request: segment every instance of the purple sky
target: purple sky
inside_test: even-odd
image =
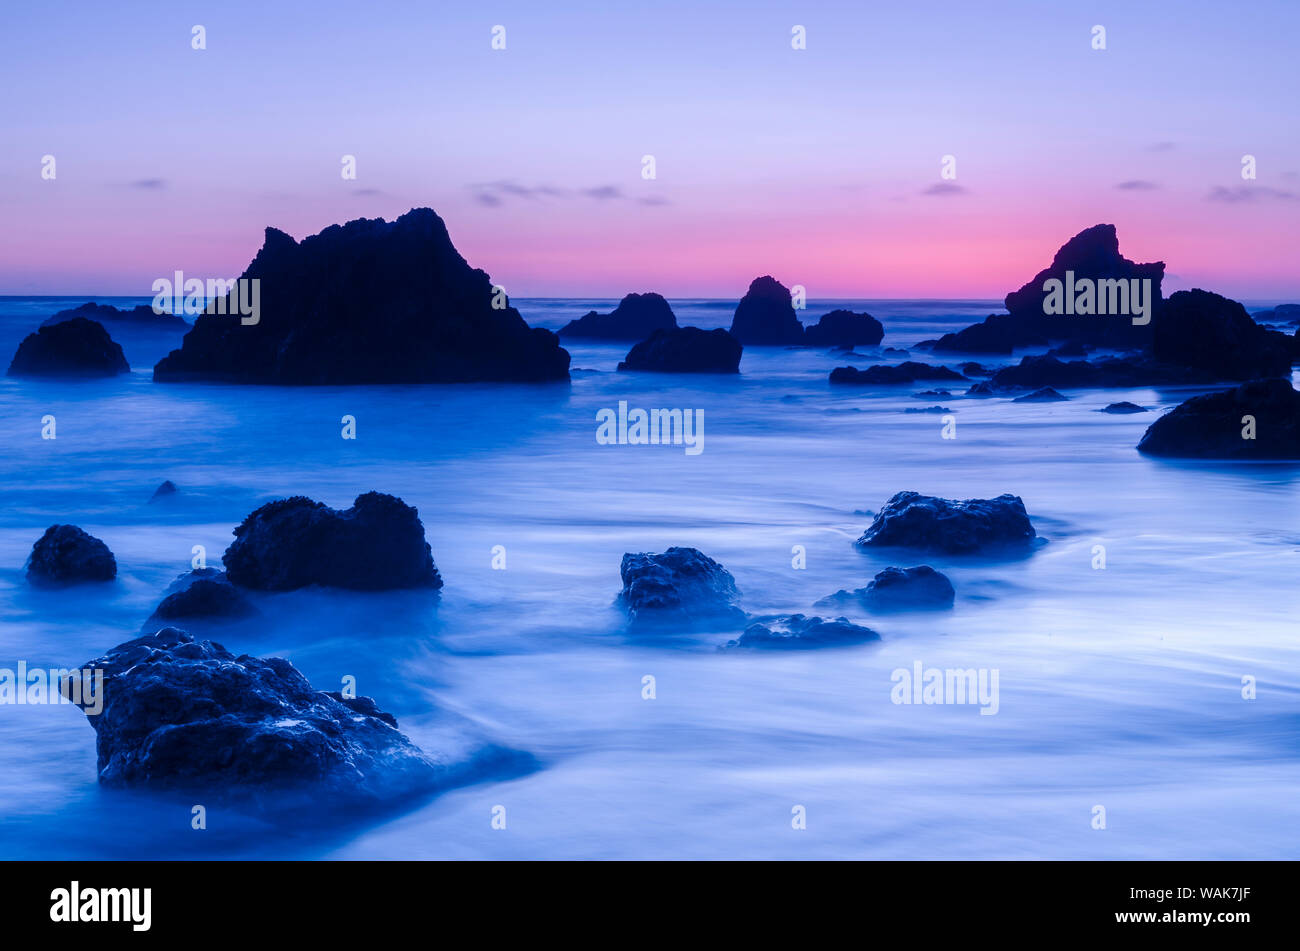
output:
[[[6,4],[0,19],[0,294],[148,294],[152,281],[180,269],[193,276],[237,276],[255,253],[268,224],[301,238],[332,223],[432,206],[445,218],[459,250],[515,296],[615,296],[650,289],[672,296],[737,297],[759,273],[806,286],[810,297],[999,297],[1034,274],[1069,236],[1097,222],[1115,222],[1127,257],[1168,262],[1167,291],[1197,285],[1243,299],[1300,298],[1300,129],[1295,49],[1300,3],[1161,2],[701,3],[314,3],[309,6],[235,2]],[[341,178],[342,155],[356,155],[357,180]],[[207,49],[191,50],[192,25],[206,27]],[[940,179],[942,156],[955,156],[956,180]],[[506,26],[506,50],[490,49],[495,24]],[[1242,155],[1255,155],[1257,178],[1242,179]],[[793,26],[806,27],[807,49],[791,49]],[[42,180],[42,156],[54,155],[57,178]],[[1093,25],[1106,27],[1106,50],[1092,49]],[[642,155],[655,156],[656,179],[642,178]]]

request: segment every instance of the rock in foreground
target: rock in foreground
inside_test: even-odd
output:
[[[78,317],[60,323],[41,326],[37,332],[29,335],[21,342],[8,369],[8,376],[76,378],[110,377],[129,372],[129,366],[121,348],[98,322]]]
[[[165,596],[144,626],[149,630],[155,630],[165,622],[198,618],[231,618],[251,615],[256,611],[245,595],[231,583],[226,573],[210,567],[197,569],[182,575],[170,585]]]
[[[913,491],[904,491],[894,495],[876,516],[872,524],[856,542],[859,547],[905,547],[956,554],[971,554],[993,549],[1028,546],[1037,535],[1019,496],[1004,494],[992,499],[972,499],[960,501],[925,496]]]
[[[1250,382],[1226,391],[1191,398],[1157,420],[1148,428],[1137,448],[1144,454],[1166,457],[1269,460],[1300,459],[1300,397],[1287,380],[1271,379]],[[1253,431],[1254,438],[1244,438]]]
[[[361,590],[443,587],[416,509],[391,495],[371,491],[357,497],[352,507],[341,511],[301,496],[274,501],[255,509],[234,532],[236,539],[222,557],[231,583],[260,590],[288,590],[315,585]]]
[[[618,600],[634,624],[691,625],[716,621],[736,621],[744,616],[736,604],[739,595],[732,576],[723,566],[694,548],[672,547],[662,553],[625,553],[621,562],[620,573],[623,584]]]
[[[683,327],[656,331],[647,339],[635,345],[616,369],[662,372],[703,373],[738,373],[743,347],[729,332],[720,328],[708,331],[693,327]]]
[[[797,345],[803,343],[804,329],[796,315],[789,290],[769,275],[755,279],[737,306],[729,332],[744,345]]]
[[[850,592],[842,590],[816,603],[818,607],[857,602],[867,609],[877,612],[952,608],[955,598],[955,591],[950,581],[945,575],[927,564],[908,568],[888,567],[879,572],[867,586]]]
[[[880,640],[880,636],[869,628],[853,624],[843,617],[831,620],[797,614],[788,617],[751,624],[738,639],[726,642],[726,648],[783,649],[809,649],[848,646]]]
[[[804,328],[804,344],[819,347],[824,346],[850,348],[861,345],[876,346],[881,342],[884,332],[882,324],[869,314],[838,309],[821,317],[817,324]]]
[[[210,306],[176,349],[155,366],[155,381],[209,380],[290,384],[333,384],[568,380],[569,355],[550,330],[530,328],[483,271],[471,267],[454,248],[442,219],[429,208],[415,209],[390,223],[380,219],[358,219],[299,241],[268,227],[264,245],[240,279],[260,282],[257,322],[245,324],[232,294],[226,300],[224,316]]]
[[[60,585],[84,582],[111,581],[116,577],[117,568],[114,556],[105,543],[73,525],[57,524],[49,527],[33,547],[27,566],[27,580],[34,585]]]
[[[121,644],[81,668],[103,671],[102,711],[87,717],[96,734],[98,780],[105,786],[195,791],[216,797],[275,789],[299,789],[312,795],[375,802],[431,789],[438,777],[437,764],[398,731],[395,718],[379,709],[372,699],[316,690],[287,659],[236,656],[214,641],[199,641],[174,627]]]
[[[642,341],[658,330],[672,330],[677,328],[677,322],[669,304],[661,295],[652,292],[643,294],[632,293],[625,296],[611,313],[602,315],[593,310],[581,317],[571,321],[559,331],[560,336],[567,337],[615,341]]]

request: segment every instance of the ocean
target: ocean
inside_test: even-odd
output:
[[[255,619],[188,627],[238,653],[287,657],[321,690],[353,677],[422,749],[457,760],[491,743],[531,755],[534,768],[494,774],[378,815],[358,815],[321,804],[272,822],[211,805],[204,831],[191,828],[192,801],[98,787],[93,729],[72,705],[0,705],[0,856],[7,858],[1294,858],[1300,855],[1300,636],[1300,464],[1170,462],[1142,457],[1134,449],[1149,423],[1199,389],[1067,390],[1062,404],[913,396],[929,386],[830,387],[831,368],[902,360],[749,346],[737,377],[616,373],[627,345],[570,342],[571,384],[294,387],[152,383],[151,365],[179,342],[174,334],[111,329],[133,371],[114,380],[68,383],[0,378],[0,668],[78,665],[137,635],[167,586],[202,548],[214,566],[243,516],[271,498],[303,494],[341,508],[370,489],[395,494],[418,508],[445,586],[440,595],[306,590],[260,597]],[[843,614],[880,632],[876,645],[796,652],[719,651],[737,629],[632,638],[615,604],[622,553],[693,545],[725,565],[751,614]],[[865,553],[852,545],[887,499],[903,489],[952,498],[1020,495],[1043,543],[1020,559]],[[42,530],[70,522],[105,540],[118,559],[119,580],[53,594],[27,585],[23,564]],[[953,611],[872,616],[858,609],[816,610],[812,603],[840,589],[861,587],[888,564],[927,564],[946,572],[957,590]],[[1002,310],[995,301],[810,301],[804,321],[839,306],[869,311],[886,326],[882,345],[904,349]],[[704,449],[596,443],[597,412],[628,406],[704,410]],[[975,704],[896,704],[895,671],[924,668],[996,671],[1000,698],[992,716]],[[0,352],[7,354],[48,315],[91,298],[0,298]],[[615,300],[512,300],[529,323],[552,328]],[[672,300],[680,325],[728,326],[735,301]],[[956,438],[943,438],[942,416],[903,411],[938,404],[952,409]],[[1152,408],[1128,417],[1097,412],[1120,399]],[[913,353],[922,362],[1007,361]],[[151,504],[154,489],[169,478],[181,492]],[[56,417],[57,439],[42,439],[43,416]],[[357,439],[341,438],[343,416],[355,416]]]

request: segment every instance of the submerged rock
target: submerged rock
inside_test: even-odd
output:
[[[625,360],[619,363],[617,370],[634,370],[662,372],[721,373],[738,373],[743,347],[728,331],[719,328],[708,332],[692,326],[667,330],[657,330],[651,336],[632,347]]]
[[[894,495],[875,517],[873,523],[855,543],[861,547],[896,546],[958,554],[976,553],[990,549],[1027,546],[1037,537],[1022,501],[1017,495],[1005,494],[989,499],[950,500],[922,495],[913,491],[904,491]]]
[[[264,245],[240,279],[260,282],[257,323],[244,324],[232,292],[226,299],[224,316],[211,305],[176,349],[154,368],[155,381],[211,380],[290,384],[333,384],[568,380],[569,355],[552,331],[529,327],[482,270],[471,268],[453,246],[442,218],[426,207],[387,222],[382,219],[359,219],[331,227],[301,241],[268,227]]]
[[[988,315],[983,322],[969,326],[959,331],[945,334],[932,344],[932,351],[941,352],[992,354],[1010,354],[1016,346],[1029,345],[1029,341],[1040,344],[1045,342],[1045,338],[1029,336],[1018,330],[1010,315]]]
[[[104,324],[117,325],[126,328],[152,329],[183,332],[189,330],[190,324],[183,317],[169,313],[156,313],[150,305],[138,305],[129,310],[90,301],[75,308],[61,311],[42,322],[42,326],[52,325],[74,318],[81,317]]]
[[[1271,460],[1300,459],[1300,396],[1286,379],[1270,379],[1249,382],[1226,391],[1191,398],[1158,419],[1147,429],[1137,448],[1144,454],[1167,457]]]
[[[642,341],[658,330],[672,330],[677,328],[677,322],[669,304],[661,295],[652,292],[643,294],[632,293],[625,296],[611,313],[602,315],[593,310],[581,317],[571,321],[559,331],[560,336],[568,337],[617,341]]]
[[[769,275],[755,279],[737,306],[729,332],[744,345],[796,345],[804,342],[804,329],[796,315],[789,290]]]
[[[179,490],[175,484],[170,480],[166,480],[159,485],[149,500],[151,503],[177,494]]]
[[[907,414],[944,414],[953,412],[950,408],[939,405],[934,405],[926,407],[908,407],[902,411]]]
[[[843,309],[838,309],[821,317],[818,323],[804,328],[803,342],[810,346],[827,346],[851,348],[860,345],[876,346],[881,342],[884,332],[883,325],[868,313],[856,313]]]
[[[195,791],[216,797],[275,789],[300,789],[314,796],[377,802],[430,789],[438,778],[437,764],[397,730],[397,720],[366,697],[351,698],[315,689],[287,659],[236,656],[213,641],[197,641],[189,634],[171,627],[120,645],[82,666],[82,670],[103,670],[102,711],[87,717],[96,734],[98,780],[103,786]],[[63,694],[76,699],[65,680]]]
[[[850,592],[843,590],[818,602],[815,606],[819,607],[856,602],[868,609],[876,611],[891,611],[952,608],[955,597],[954,588],[947,577],[928,564],[907,568],[889,567],[879,572],[867,586]]]
[[[725,648],[782,649],[807,649],[848,646],[881,640],[879,634],[869,628],[853,624],[843,617],[832,620],[796,614],[788,617],[750,624],[737,640],[728,641]]]
[[[1203,376],[1193,370],[1158,364],[1145,357],[1125,358],[1111,357],[1090,361],[1086,360],[1062,361],[1052,356],[1024,356],[1019,364],[999,369],[989,380],[975,385],[967,395],[1001,395],[1021,390],[1060,386],[1072,388],[1130,388],[1159,385],[1173,385],[1197,382]]]
[[[1147,412],[1146,408],[1128,401],[1113,402],[1098,411],[1113,414],[1129,414]]]
[[[109,377],[129,372],[129,366],[121,348],[99,323],[81,316],[55,324],[41,326],[37,332],[29,335],[21,342],[8,369],[8,376],[79,378]]]
[[[237,537],[222,557],[231,583],[260,590],[288,590],[315,585],[361,590],[443,587],[416,508],[391,495],[371,491],[357,497],[352,507],[341,511],[301,496],[273,501],[255,509],[233,533]]]
[[[1069,398],[1064,396],[1051,387],[1043,387],[1032,392],[1015,398],[1012,402],[1048,402],[1067,401]]]
[[[688,625],[713,621],[735,621],[744,617],[736,604],[739,595],[732,576],[723,566],[696,549],[687,547],[672,547],[663,553],[626,553],[621,560],[620,574],[624,586],[617,599],[633,623],[680,624]]]
[[[861,384],[898,384],[922,381],[965,381],[962,375],[942,366],[933,366],[912,361],[906,361],[897,365],[874,365],[865,369],[850,367],[839,367],[831,371],[829,379],[830,383]]]
[[[1167,301],[1155,326],[1152,355],[1156,361],[1202,371],[1205,380],[1251,380],[1266,377],[1289,376],[1292,359],[1292,346],[1286,335],[1260,327],[1249,315],[1241,304],[1217,294],[1198,289],[1175,292]]]
[[[57,524],[49,527],[34,545],[27,564],[26,576],[30,584],[46,586],[113,580],[116,576],[117,568],[115,558],[106,544],[75,525]]]
[[[246,595],[231,583],[227,574],[214,568],[209,567],[197,569],[181,575],[169,587],[165,596],[146,623],[146,630],[155,630],[165,622],[193,618],[230,618],[247,616],[257,613]]]

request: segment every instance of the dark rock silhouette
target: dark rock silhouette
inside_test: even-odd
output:
[[[49,527],[34,545],[27,564],[26,577],[31,584],[41,586],[65,585],[84,582],[111,581],[116,577],[117,569],[115,558],[105,543],[73,525],[57,524]]]
[[[129,372],[129,366],[121,348],[100,324],[81,316],[55,324],[41,326],[37,332],[29,335],[21,342],[8,369],[8,376],[76,378],[110,377]]]
[[[1158,419],[1148,428],[1137,447],[1140,452],[1153,456],[1228,459],[1300,459],[1300,396],[1287,379],[1269,379],[1248,382],[1226,391],[1193,397]],[[1250,424],[1244,417],[1253,417],[1254,438],[1244,438]]]
[[[201,314],[180,347],[155,365],[155,381],[209,380],[291,384],[327,384],[568,380],[569,357],[552,331],[529,327],[482,271],[470,267],[452,244],[443,221],[429,208],[414,209],[392,222],[360,218],[299,241],[268,227],[264,245],[241,278],[261,281],[259,322],[245,326],[232,300],[226,304],[227,315]]]
[[[1205,380],[1250,380],[1264,377],[1289,376],[1292,359],[1290,342],[1286,335],[1259,327],[1240,303],[1207,291],[1195,289],[1173,293],[1166,302],[1155,327],[1152,355],[1156,361],[1203,371]]]
[[[617,370],[636,370],[660,372],[722,373],[738,373],[743,347],[729,332],[720,328],[708,331],[693,327],[683,327],[666,330],[658,330],[631,348],[624,361],[619,363]]]
[[[727,641],[726,648],[777,649],[808,649],[849,646],[880,640],[880,636],[869,628],[853,624],[843,617],[832,620],[796,614],[787,617],[754,623],[747,627],[738,640]]]
[[[1012,402],[1052,402],[1067,401],[1069,398],[1064,396],[1051,387],[1043,387],[1032,392],[1015,398]]]
[[[929,390],[921,391],[911,394],[912,398],[917,399],[925,399],[948,398],[953,397],[951,391],[944,389]]]
[[[731,334],[744,345],[797,345],[804,342],[804,329],[796,315],[788,289],[769,275],[755,279],[737,306],[730,329]]]
[[[1201,372],[1164,364],[1159,364],[1145,357],[1130,358],[1110,357],[1092,360],[1061,361],[1053,356],[1024,356],[1019,364],[999,369],[989,380],[973,385],[966,395],[975,396],[1000,395],[1049,387],[1084,388],[1129,388],[1142,386],[1188,384],[1203,381]]]
[[[1058,347],[1051,348],[1047,352],[1048,356],[1059,358],[1084,358],[1092,348],[1079,341],[1070,341]]]
[[[625,553],[619,571],[624,586],[617,599],[634,624],[693,624],[712,621],[736,622],[744,617],[736,603],[739,596],[732,575],[717,562],[692,547],[672,547],[663,553]]]
[[[933,366],[912,361],[906,361],[897,365],[874,365],[865,369],[850,367],[838,367],[831,371],[829,378],[830,383],[859,384],[898,384],[922,381],[965,381],[962,375],[942,366]]]
[[[246,616],[256,613],[247,596],[233,585],[225,572],[209,567],[192,570],[182,575],[168,587],[166,595],[146,623],[146,630],[156,630],[169,621],[194,618],[228,618]]]
[[[893,611],[952,608],[955,597],[954,588],[947,577],[928,564],[909,568],[889,567],[878,573],[866,587],[850,591],[842,590],[816,603],[815,607],[826,607],[855,602],[872,611]]]
[[[560,336],[615,341],[642,341],[658,330],[672,330],[677,328],[677,322],[669,304],[661,295],[652,292],[643,294],[632,293],[625,296],[611,313],[602,315],[593,310],[581,317],[571,321],[559,331]]]
[[[151,497],[149,501],[154,502],[176,495],[179,491],[176,485],[170,480],[166,480],[160,484]]]
[[[1004,494],[993,499],[972,499],[960,501],[925,496],[913,491],[904,491],[894,495],[875,517],[873,523],[855,543],[861,547],[906,547],[956,554],[974,553],[1001,547],[1026,546],[1037,536],[1019,496]]]
[[[79,317],[88,319],[104,324],[126,328],[153,329],[185,332],[192,326],[183,317],[169,313],[157,313],[148,305],[138,305],[128,310],[92,302],[88,302],[77,307],[59,312],[42,322],[43,327]]]
[[[904,409],[903,412],[909,414],[944,414],[953,412],[950,408],[939,405],[924,407],[909,407]]]
[[[969,326],[959,331],[945,334],[934,343],[930,349],[935,352],[975,353],[984,354],[1010,354],[1015,346],[1021,346],[1046,343],[1046,339],[1023,331],[1013,321],[1010,315],[989,315],[983,322]]]
[[[1129,401],[1122,401],[1111,403],[1098,411],[1116,415],[1146,412],[1146,408],[1133,403]]]
[[[826,346],[851,348],[860,345],[876,346],[883,339],[884,329],[880,322],[867,313],[856,313],[840,308],[820,317],[818,323],[804,328],[803,341],[806,345],[819,347]]]
[[[357,497],[351,508],[341,511],[301,496],[274,501],[257,508],[233,532],[237,539],[224,552],[223,561],[231,583],[260,590],[289,590],[312,585],[364,590],[443,587],[416,509],[394,496],[371,491]]]
[[[1257,322],[1262,323],[1300,324],[1300,304],[1291,303],[1279,305],[1272,309],[1259,312],[1253,315],[1253,319]]]
[[[213,641],[196,641],[189,633],[170,627],[122,644],[82,666],[84,670],[103,670],[102,712],[86,717],[96,733],[98,782],[109,787],[200,792],[218,798],[275,790],[298,790],[314,797],[376,803],[433,788],[438,778],[438,766],[396,729],[398,722],[367,697],[347,698],[338,693],[316,690],[287,659],[236,656]],[[77,698],[65,679],[63,696]]]
[[[991,376],[994,370],[983,367],[980,363],[968,362],[960,365],[960,372],[967,377],[974,377]]]

